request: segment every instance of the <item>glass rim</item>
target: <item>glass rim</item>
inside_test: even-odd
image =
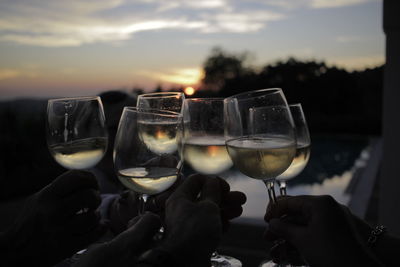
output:
[[[140,108],[133,106],[125,106],[123,110],[123,112],[127,111],[145,114],[156,115],[161,116],[174,118],[177,117],[177,118],[182,117],[182,114],[177,112],[165,110],[158,109],[154,109]]]
[[[74,97],[68,97],[58,98],[48,99],[48,102],[67,101],[76,100],[80,101],[81,100],[101,100],[101,97],[99,96],[76,96]]]
[[[213,97],[211,98],[187,98],[184,100],[188,102],[191,101],[200,101],[198,100],[203,101],[224,101],[225,98],[221,97]]]
[[[291,106],[282,104],[278,104],[276,105],[271,105],[255,107],[251,107],[250,106],[249,111],[262,110],[272,109],[277,108],[281,108],[286,110],[290,112],[290,107]]]
[[[223,101],[230,101],[234,99],[237,99],[237,101],[241,101],[249,99],[256,98],[262,96],[262,94],[258,95],[259,93],[268,92],[271,94],[279,93],[283,93],[283,91],[281,88],[275,87],[277,88],[269,88],[259,89],[255,90],[247,91],[230,96],[224,99],[226,100]],[[257,94],[255,95],[251,95],[249,94]]]
[[[302,107],[301,103],[291,103],[293,104],[288,104],[289,107],[297,107],[302,108]]]
[[[182,92],[155,92],[153,93],[147,93],[138,95],[138,99],[142,97],[143,98],[159,98],[159,96],[161,96],[165,98],[172,97],[177,97],[175,96],[180,95],[184,96],[184,93]]]

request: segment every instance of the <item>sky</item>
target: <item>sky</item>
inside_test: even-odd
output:
[[[91,95],[110,89],[130,89],[137,87],[153,90],[158,84],[166,88],[177,85],[197,87],[202,76],[202,65],[214,47],[220,47],[230,53],[250,52],[252,56],[252,66],[259,67],[292,56],[299,59],[324,61],[328,64],[352,70],[358,70],[384,64],[385,38],[382,27],[382,0],[93,0],[0,0],[0,99],[35,96],[40,97]]]

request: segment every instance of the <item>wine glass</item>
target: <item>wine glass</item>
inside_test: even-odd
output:
[[[138,213],[139,215],[143,214],[146,201],[149,196],[163,192],[169,188],[177,181],[183,162],[180,151],[182,136],[182,115],[174,112],[150,109],[141,109],[133,107],[125,107],[121,117],[116,137],[114,148],[114,164],[118,178],[123,185],[129,189],[139,194],[140,203]]]
[[[310,145],[311,143],[310,136],[307,124],[302,107],[300,103],[290,104],[289,107],[294,121],[295,127],[295,132],[297,141],[296,152],[295,156],[291,164],[288,169],[276,178],[279,184],[280,188],[280,195],[286,195],[286,185],[287,181],[295,177],[303,171],[308,162],[310,155]]]
[[[100,161],[106,152],[108,140],[108,136],[105,124],[105,117],[101,100],[97,95],[93,97],[80,97],[52,99],[48,100],[46,126],[47,142],[49,150],[51,154],[58,164],[68,169],[73,169],[77,170],[86,169],[93,167]]]
[[[52,99],[48,100],[46,124],[46,135],[47,143],[50,153],[57,163],[66,168],[76,170],[89,169],[99,163],[105,154],[108,144],[108,135],[105,123],[105,116],[101,99],[97,96],[91,97],[79,97]],[[71,259],[73,262],[78,260],[80,256],[87,249],[83,249],[75,254]],[[76,213],[80,214],[88,212],[88,208],[83,208]]]
[[[229,169],[233,164],[226,149],[224,135],[223,100],[223,98],[191,98],[184,101],[183,115],[184,119],[184,140],[183,153],[185,161],[196,171],[202,174],[209,175],[217,175]]]
[[[148,93],[139,95],[137,99],[137,108],[151,109],[166,110],[181,113],[183,104],[185,97],[182,92],[158,92],[154,93]]]
[[[252,178],[262,180],[267,187],[270,202],[274,203],[276,199],[274,188],[274,179],[286,170],[293,160],[296,150],[296,141],[294,131],[294,123],[289,108],[282,90],[278,88],[271,88],[247,92],[229,97],[224,100],[225,136],[226,144],[228,152],[236,168],[244,174]]]
[[[222,98],[192,98],[184,100],[183,112],[184,126],[183,154],[185,162],[189,164],[194,170],[202,174],[209,175],[217,175],[231,168],[233,164],[226,149],[224,135],[224,126],[223,105],[224,103]],[[241,266],[241,262],[233,257],[221,255],[214,251],[211,261],[212,266]]]
[[[280,195],[286,195],[286,182],[291,179],[297,176],[305,167],[309,159],[310,153],[310,137],[305,117],[300,102],[295,104],[290,104],[289,107],[294,121],[295,127],[295,131],[297,143],[296,148],[296,153],[294,158],[291,164],[288,169],[276,178],[280,186]],[[262,262],[259,267],[266,267],[289,266],[295,266],[288,264],[276,264],[271,260],[267,260]]]

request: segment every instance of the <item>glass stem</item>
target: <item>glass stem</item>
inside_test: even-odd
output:
[[[268,191],[269,201],[272,203],[276,203],[276,196],[274,186],[274,180],[263,180],[263,182],[264,182],[266,186]]]
[[[280,184],[280,193],[282,196],[286,196],[287,195],[286,186],[286,182],[284,181],[280,181],[279,186]]]
[[[139,216],[144,214],[145,210],[146,203],[148,198],[148,195],[146,194],[141,194],[139,197],[139,207],[138,214]]]

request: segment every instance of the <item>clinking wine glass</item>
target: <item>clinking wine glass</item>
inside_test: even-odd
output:
[[[105,123],[105,116],[101,99],[97,96],[91,97],[79,97],[52,99],[48,100],[46,124],[46,137],[49,150],[56,162],[67,169],[76,170],[88,169],[95,166],[104,157],[108,143],[108,135]],[[87,250],[85,249],[78,252],[72,257],[72,261],[78,261],[79,255]],[[89,212],[88,208],[83,208],[76,213],[79,214]]]
[[[280,195],[286,195],[286,182],[291,179],[297,176],[305,167],[309,159],[310,153],[310,137],[305,117],[300,102],[295,104],[290,104],[289,107],[294,121],[295,127],[295,131],[297,143],[295,156],[291,164],[288,169],[276,178],[280,186]],[[262,262],[259,267],[267,267],[290,266],[295,266],[290,264],[276,264],[271,260],[267,260]]]
[[[185,100],[185,94],[181,92],[156,92],[154,93],[148,93],[139,95],[136,103],[136,107],[140,109],[148,109],[163,110],[170,111],[182,114],[183,101]]]
[[[244,174],[252,178],[262,180],[267,187],[270,202],[274,203],[276,199],[274,188],[274,180],[289,167],[294,157],[296,150],[296,140],[294,130],[294,123],[289,108],[282,90],[278,88],[272,88],[247,92],[229,97],[224,100],[225,135],[226,145],[230,156],[236,168]]]
[[[288,180],[292,179],[301,173],[307,164],[310,156],[310,147],[311,143],[310,136],[305,116],[302,107],[300,103],[290,104],[289,107],[294,121],[295,127],[295,131],[297,143],[296,152],[295,156],[291,164],[287,170],[276,178],[279,184],[280,188],[280,195],[286,195],[286,184]]]
[[[184,127],[183,154],[185,162],[189,164],[194,170],[202,174],[209,175],[217,175],[231,168],[233,164],[226,149],[224,135],[223,98],[192,98],[185,100],[183,109]],[[211,261],[211,266],[241,266],[241,262],[233,257],[218,254],[217,252],[214,252]]]
[[[142,109],[131,107],[125,107],[122,114],[117,133],[114,148],[114,166],[116,170],[118,178],[123,185],[129,189],[139,194],[140,203],[138,213],[143,214],[146,201],[148,197],[165,191],[173,185],[177,180],[183,163],[180,151],[182,136],[182,116],[178,113],[160,110]]]
[[[81,97],[53,99],[48,100],[46,126],[47,142],[49,150],[56,162],[68,169],[76,169],[74,170],[88,169],[95,166],[102,158],[106,152],[108,140],[108,136],[105,124],[105,115],[100,97],[95,96],[93,97]]]

